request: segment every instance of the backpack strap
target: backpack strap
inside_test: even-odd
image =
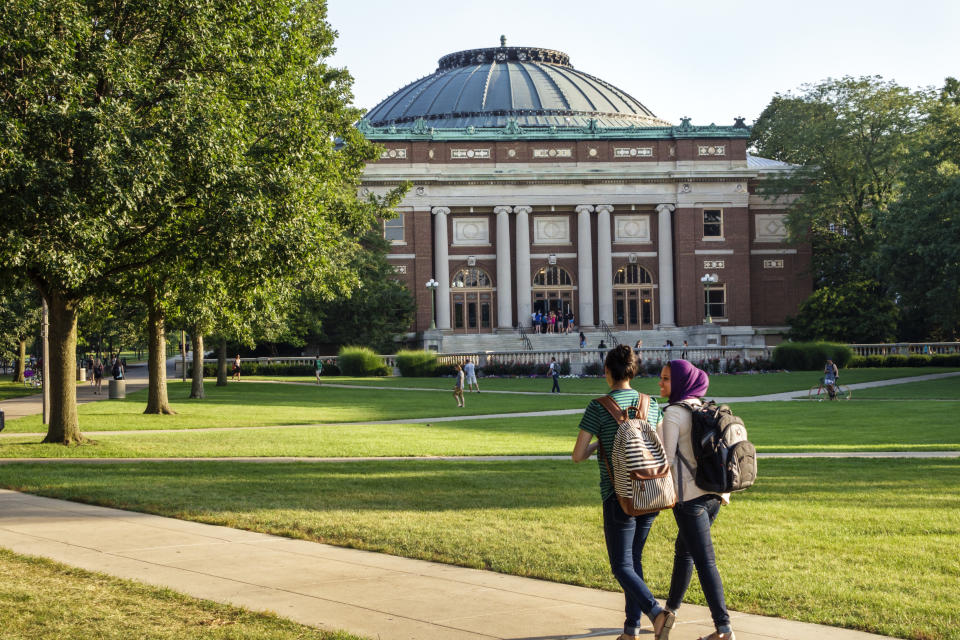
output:
[[[609,394],[596,399],[600,405],[604,407],[614,420],[619,424],[629,419],[629,412],[631,408],[635,410],[635,415],[645,420],[648,412],[650,400],[649,396],[641,393],[639,396],[639,404],[631,405],[625,409],[620,407],[618,403]]]

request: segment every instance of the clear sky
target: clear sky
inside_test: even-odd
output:
[[[693,124],[731,124],[737,115],[753,122],[773,96],[829,77],[879,75],[911,87],[942,86],[945,76],[960,77],[960,0],[805,0],[687,0],[679,3],[662,0],[609,0],[605,2],[562,0],[407,0],[328,0],[329,21],[339,34],[333,65],[348,67],[354,78],[355,105],[369,109],[412,80],[434,73],[440,56],[463,49],[498,46],[500,34],[507,35],[507,45],[548,47],[568,53],[575,68],[601,78],[632,95],[659,116],[675,123],[684,115],[693,118]]]

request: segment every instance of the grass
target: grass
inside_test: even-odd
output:
[[[7,380],[0,381],[0,401],[26,396],[35,395],[42,393],[42,388],[38,387],[27,387],[21,382],[14,383]]]
[[[43,559],[22,556],[0,549],[0,575],[3,587],[0,591],[0,629],[5,640],[59,640],[65,638],[95,638],[99,640],[125,640],[129,638],[228,640],[359,640],[356,636],[317,630],[275,616],[183,596],[171,591],[69,567]]]
[[[17,465],[0,467],[0,486],[35,493],[483,569],[616,590],[606,559],[601,525],[596,463],[542,462],[436,462],[311,464],[153,463],[82,466]],[[960,460],[763,460],[758,484],[725,507],[713,528],[728,604],[733,609],[922,640],[957,638],[960,595],[956,549],[960,543]],[[666,513],[657,519],[645,551],[644,571],[656,596],[664,597],[669,581],[675,525]],[[687,601],[704,602],[695,585]]]
[[[467,398],[467,409],[458,409],[452,396],[429,391],[422,392],[333,388],[259,383],[231,384],[225,387],[206,385],[207,398],[201,401],[189,399],[190,383],[168,382],[168,394],[177,416],[143,415],[147,390],[130,393],[125,400],[89,403],[78,408],[81,429],[85,431],[113,430],[188,429],[219,427],[239,427],[369,421],[448,416],[460,413],[486,414],[585,407],[584,398],[575,396],[540,396],[475,394]],[[8,422],[8,433],[45,432],[39,416],[29,416]]]
[[[855,390],[853,398],[858,399],[948,399],[960,400],[960,376],[951,378],[907,383],[892,386]]]
[[[488,419],[412,424],[294,427],[278,429],[239,429],[231,432],[186,430],[169,433],[122,433],[96,436],[96,444],[71,447],[38,444],[39,437],[0,438],[0,458],[21,457],[197,457],[310,456],[325,457],[390,456],[569,455],[581,416],[576,414],[528,418]],[[960,450],[960,422],[951,417],[960,414],[960,402],[927,402],[919,400],[899,402],[896,421],[890,419],[891,405],[887,403],[848,402],[822,403],[786,402],[738,403],[732,409],[745,420],[751,439],[761,452]]]
[[[715,375],[711,377],[709,396],[735,397],[748,396],[804,390],[816,384],[822,375],[822,371],[795,371],[775,373]],[[917,368],[878,368],[846,369],[841,372],[840,381],[847,384],[959,371],[960,369],[939,367],[921,367]],[[408,378],[398,377],[376,378],[356,378],[338,376],[322,378],[325,382],[363,386],[381,386],[403,388],[431,388],[444,389],[452,387],[452,378]],[[549,392],[551,385],[550,378],[479,378],[480,390],[495,391],[530,391]],[[602,394],[608,390],[603,378],[562,378],[560,382],[561,390],[567,393]],[[636,378],[633,387],[647,394],[659,394],[655,376]],[[257,377],[262,380],[313,382],[314,378],[310,376],[292,376],[288,377]]]

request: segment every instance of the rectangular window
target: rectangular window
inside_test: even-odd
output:
[[[722,318],[726,318],[725,285],[719,284],[715,284],[704,290],[704,300],[705,304],[704,311],[704,316],[713,319]]]
[[[384,220],[384,238],[394,244],[399,244],[404,242],[404,213],[399,212],[396,218]]]
[[[723,238],[723,211],[720,209],[704,209],[703,214],[703,238]]]

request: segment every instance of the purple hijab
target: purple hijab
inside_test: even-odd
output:
[[[709,384],[709,378],[706,372],[696,367],[686,360],[679,359],[669,361],[671,381],[671,390],[669,401],[672,404],[691,398],[699,398],[706,394]]]

